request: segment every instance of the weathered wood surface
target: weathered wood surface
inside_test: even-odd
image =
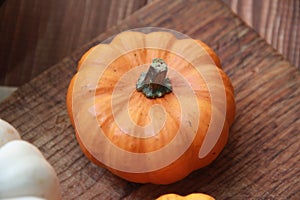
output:
[[[0,6],[0,85],[20,86],[39,74],[68,55],[83,44],[89,41],[110,27],[115,25],[135,11],[147,4],[154,0],[120,0],[98,1],[84,0],[80,1],[68,0],[53,0],[49,1],[31,0],[22,1],[18,0],[7,0]],[[245,21],[252,27],[276,49],[281,53],[294,65],[300,68],[300,0],[223,0]]]
[[[62,60],[65,56],[69,55],[80,46],[89,41],[104,31],[109,27],[112,27],[147,3],[146,0],[109,0],[95,1],[85,0],[81,1],[65,0],[53,0],[49,1],[31,0],[22,1],[18,0],[6,0],[0,8],[0,81],[0,85],[5,85],[18,86],[27,82],[51,66]]]
[[[300,195],[300,133],[300,72],[288,62],[239,19],[221,2],[208,0],[198,1],[193,0],[179,1],[165,0],[167,1],[154,1],[128,18],[119,25],[105,32],[76,52],[17,90],[10,98],[0,104],[0,117],[12,123],[22,134],[23,139],[27,140],[38,146],[45,156],[57,171],[61,184],[64,199],[153,199],[164,193],[175,192],[183,195],[195,192],[205,192],[219,199],[299,199]],[[183,180],[174,184],[163,186],[130,183],[115,176],[106,170],[98,167],[91,163],[82,153],[76,140],[66,112],[65,99],[68,83],[75,71],[76,64],[81,55],[91,46],[122,30],[144,26],[156,26],[174,29],[187,34],[194,38],[201,39],[211,46],[221,58],[224,69],[231,79],[236,92],[237,112],[235,122],[231,130],[229,142],[217,160],[207,167],[196,171]]]
[[[222,0],[227,3],[236,14],[250,26],[252,27],[270,44],[288,59],[292,63],[300,69],[300,35],[299,37],[300,29],[300,0],[231,0]]]

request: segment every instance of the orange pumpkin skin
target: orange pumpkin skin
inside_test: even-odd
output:
[[[194,194],[190,194],[186,196],[182,196],[175,194],[167,194],[163,195],[156,199],[157,200],[214,200],[216,199],[206,194],[198,193],[192,193]]]
[[[112,168],[99,161],[86,147],[77,129],[75,131],[78,142],[85,155],[93,162],[98,165],[106,168],[113,173],[129,181],[141,183],[169,184],[177,181],[187,176],[190,172],[208,165],[218,156],[226,144],[228,137],[229,128],[233,122],[235,113],[235,105],[233,88],[229,79],[221,69],[220,61],[216,54],[205,44],[200,41],[196,41],[208,54],[214,62],[221,77],[224,85],[226,96],[226,118],[219,139],[208,155],[203,158],[199,159],[198,152],[204,138],[203,134],[207,132],[209,122],[210,124],[211,114],[210,101],[206,96],[210,94],[197,94],[198,105],[201,112],[201,116],[198,133],[195,137],[192,143],[187,149],[179,158],[169,165],[155,171],[139,173],[134,173],[122,171]],[[140,153],[157,150],[172,140],[178,128],[178,122],[170,120],[166,122],[167,128],[160,133],[159,143],[156,138],[151,138],[146,140],[133,138],[126,135],[119,135],[117,140],[114,141],[115,134],[109,130],[115,130],[111,128],[112,124],[100,124],[106,132],[108,138],[113,141],[115,145],[120,146],[125,150],[133,152]],[[162,104],[165,108],[171,105],[171,109],[167,109],[167,113],[177,115],[171,110],[180,108],[174,99],[174,95],[169,94],[162,98],[154,99],[148,99],[140,93],[134,92],[131,99],[130,104],[133,110],[130,114],[134,120],[143,125],[149,123],[149,116],[141,117],[140,113],[148,113],[150,107],[156,104]],[[135,56],[152,59],[155,54],[159,54],[161,59],[170,60],[176,60],[172,63],[176,63],[185,62],[170,53],[164,55],[157,50],[137,50],[131,53],[126,54],[123,59],[121,56],[113,65],[117,66],[121,65]],[[75,82],[77,78],[77,74],[75,74],[70,83],[67,95],[67,109],[72,125],[75,126],[73,107],[73,94]],[[182,71],[183,74],[191,74],[194,76],[187,78],[196,84],[200,84],[205,88],[203,93],[208,93],[205,84],[200,76],[196,74],[190,66]],[[85,61],[89,59],[89,55],[92,54],[93,50],[97,50],[97,46],[85,53],[77,66],[79,71]],[[175,133],[171,137],[166,139],[161,136],[167,133]],[[107,70],[107,77],[113,73],[112,68]],[[107,106],[100,99],[95,101],[103,106]],[[100,79],[98,84],[105,84],[104,80]],[[143,109],[136,109],[137,105],[142,105]],[[114,120],[111,117],[107,117],[108,121]],[[112,109],[110,104],[107,108],[108,110]],[[133,61],[135,66],[137,61]]]

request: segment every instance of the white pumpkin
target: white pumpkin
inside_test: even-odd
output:
[[[19,135],[16,129],[6,122],[0,119],[0,199],[31,200],[45,199],[50,200],[56,200],[61,199],[61,195],[59,181],[53,168],[46,160],[38,149],[33,145],[25,141],[21,140]]]
[[[16,140],[21,139],[19,134],[17,130],[11,125],[5,121],[1,119],[0,120],[0,147],[12,140]]]

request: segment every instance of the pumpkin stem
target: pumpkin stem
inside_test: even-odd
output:
[[[167,71],[168,69],[167,65],[164,60],[159,58],[154,58],[156,59],[153,59],[147,72],[143,72],[140,76],[137,82],[136,87],[137,91],[142,92],[146,97],[151,98],[163,97],[166,94],[171,92],[172,90],[171,82],[169,78],[166,78]]]

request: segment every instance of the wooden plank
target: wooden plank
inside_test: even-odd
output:
[[[0,85],[9,85],[18,86],[24,84],[49,67],[60,61],[79,47],[101,33],[107,28],[115,25],[138,9],[146,4],[146,0],[130,0],[92,1],[54,0],[50,1],[30,0],[25,1],[15,0],[10,0],[4,2],[0,9]]]
[[[260,35],[265,38],[268,43],[270,44],[288,59],[292,63],[300,69],[300,39],[299,35],[300,31],[300,0],[263,0],[265,1],[257,0],[222,0],[227,3],[236,14],[250,26],[254,28]]]
[[[168,192],[175,192],[183,195],[194,192],[204,192],[210,194],[218,199],[297,199],[300,195],[300,186],[299,182],[300,170],[300,105],[300,72],[288,62],[237,17],[221,2],[208,0],[198,1],[193,0],[179,1],[165,0],[167,1],[154,1],[128,18],[119,25],[107,31],[79,49],[73,54],[23,86],[8,99],[0,104],[0,117],[12,123],[22,134],[23,139],[27,140],[38,146],[45,156],[57,171],[61,183],[64,199],[152,199]],[[81,151],[74,136],[74,130],[70,125],[65,106],[65,97],[68,84],[75,71],[77,61],[86,50],[95,44],[120,31],[142,26],[156,26],[174,29],[206,42],[215,50],[220,57],[225,71],[231,79],[236,92],[237,114],[234,125],[231,129],[230,138],[226,147],[217,160],[207,167],[196,171],[183,180],[174,184],[163,186],[130,183],[115,176],[106,170],[96,166],[87,160]]]
[[[7,85],[18,86],[24,84],[47,68],[56,63],[82,45],[101,33],[107,28],[120,23],[120,21],[148,3],[152,2],[152,0],[133,0],[89,1],[83,1],[75,2],[71,0],[59,1],[60,0],[46,1],[31,0],[27,1],[10,0],[5,2],[0,8],[0,45],[0,85]],[[300,68],[300,42],[297,35],[300,32],[299,19],[300,8],[298,0],[291,0],[287,1],[283,0],[275,1],[267,0],[263,1],[257,0],[223,0],[250,26],[252,27],[274,47],[296,66]]]

